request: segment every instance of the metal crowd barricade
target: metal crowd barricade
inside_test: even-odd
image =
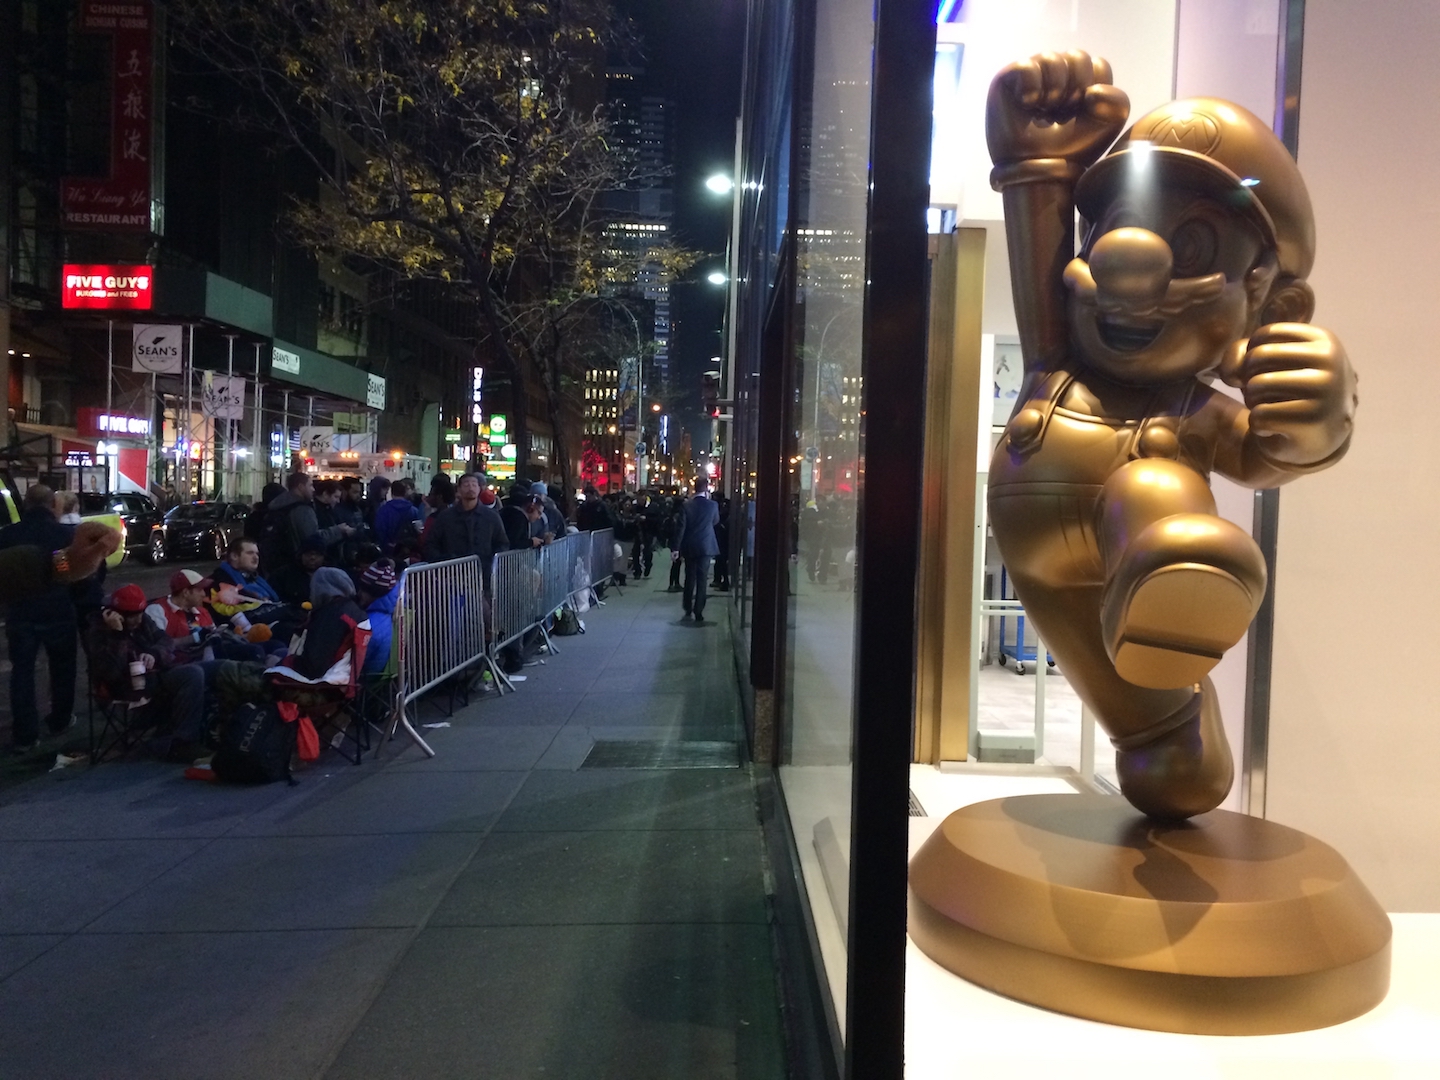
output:
[[[614,571],[614,529],[602,529],[588,533],[590,544],[590,560],[589,571],[592,589],[600,583],[610,581]]]
[[[588,537],[577,533],[558,538],[540,550],[539,561],[542,580],[541,609],[538,625],[552,653],[558,652],[548,632],[548,619],[562,607],[573,603],[575,567],[582,550],[588,552]]]
[[[435,754],[410,721],[408,708],[423,694],[475,664],[493,664],[486,648],[485,596],[481,561],[476,555],[460,559],[407,567],[402,573],[393,618],[398,647],[397,692],[383,744],[401,727],[428,757]]]
[[[496,661],[499,652],[532,630],[538,630],[552,653],[558,652],[548,631],[548,619],[565,605],[575,609],[580,595],[588,592],[593,598],[594,583],[611,577],[614,545],[613,529],[568,534],[539,549],[517,549],[495,555],[492,570],[490,637],[487,659],[499,690],[515,688]]]
[[[536,549],[503,551],[495,556],[492,571],[493,617],[490,647],[492,656],[522,636],[540,621],[544,614],[543,597],[543,579],[540,560]],[[507,679],[500,684],[513,689]]]

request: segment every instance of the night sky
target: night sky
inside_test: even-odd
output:
[[[719,333],[724,313],[724,289],[705,282],[705,274],[723,267],[730,222],[730,198],[711,194],[703,185],[708,175],[733,171],[734,125],[738,113],[746,6],[743,0],[615,0],[619,10],[630,17],[643,40],[643,62],[649,92],[661,93],[674,103],[675,231],[679,243],[708,254],[690,275],[694,283],[678,285],[672,292],[672,317],[675,323],[672,351],[678,393],[682,396],[680,422],[694,434],[700,419],[700,379],[713,357],[723,352]],[[703,448],[705,436],[694,436],[698,449]]]

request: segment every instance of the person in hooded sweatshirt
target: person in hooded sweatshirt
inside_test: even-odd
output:
[[[315,572],[311,580],[311,613],[305,628],[304,639],[298,652],[292,654],[287,665],[306,679],[319,680],[353,647],[355,629],[365,623],[368,615],[355,601],[355,587],[348,574],[338,568],[322,567]]]

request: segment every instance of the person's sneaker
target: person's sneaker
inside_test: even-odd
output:
[[[694,617],[694,623],[697,625],[702,625],[706,622],[701,615],[697,614]]]

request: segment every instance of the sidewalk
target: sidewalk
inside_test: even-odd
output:
[[[741,768],[581,769],[596,740],[721,743],[741,739],[726,623],[681,624],[679,601],[654,577],[585,616],[589,634],[557,640],[561,653],[533,669],[517,694],[475,701],[444,728],[425,731],[438,756],[430,761],[396,741],[378,765],[323,761],[294,787],[230,788],[183,780],[177,767],[141,762],[110,763],[74,776],[56,773],[6,793],[0,813],[0,1070],[6,1078],[552,1077],[558,1080],[768,1080],[785,1076],[760,832],[749,771]],[[725,598],[717,596],[710,613],[723,619]],[[445,719],[428,707],[423,722]]]

